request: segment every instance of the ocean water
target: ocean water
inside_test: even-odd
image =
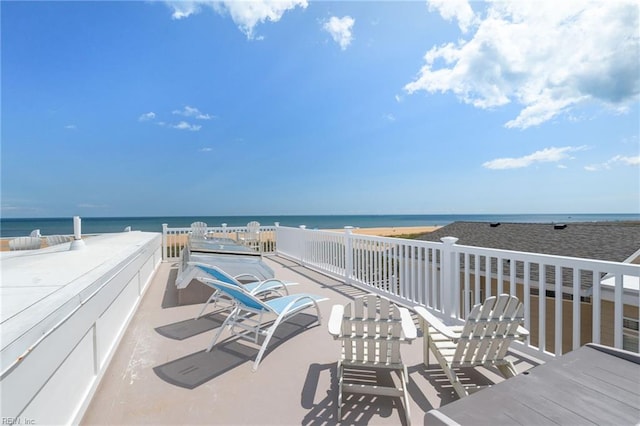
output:
[[[310,229],[337,229],[346,226],[352,226],[361,228],[380,227],[439,226],[458,221],[541,223],[612,221],[640,221],[640,214],[520,214],[498,215],[479,215],[466,214],[462,215],[318,215],[296,216],[291,215],[271,216],[195,216],[173,217],[82,217],[82,234],[120,232],[129,226],[134,230],[161,232],[163,222],[170,227],[187,227],[195,221],[204,221],[210,226],[219,226],[224,223],[230,226],[243,226],[255,219],[263,225],[272,225],[277,221],[282,226],[296,226],[305,225]],[[29,235],[32,230],[39,229],[42,235],[73,235],[73,218],[0,218],[0,237],[12,237]]]

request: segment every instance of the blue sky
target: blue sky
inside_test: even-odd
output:
[[[396,2],[263,1],[257,2],[1,2],[2,133],[1,214],[5,217],[321,214],[640,213],[640,55],[638,2],[516,2],[488,3],[445,0]]]

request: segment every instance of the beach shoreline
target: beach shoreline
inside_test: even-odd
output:
[[[428,233],[440,228],[440,226],[415,226],[403,227],[399,226],[397,227],[384,227],[362,228],[353,228],[353,234],[386,237],[395,237],[409,235]],[[4,237],[0,239],[0,251],[9,251],[8,241],[16,237]],[[344,228],[340,229],[324,229],[327,231],[340,232],[344,232]],[[42,238],[42,246],[43,248],[47,246],[46,242],[46,238]]]
[[[353,234],[387,237],[394,237],[406,235],[422,234],[432,232],[440,228],[442,226],[408,226],[406,227],[399,226],[395,227],[384,227],[362,228],[353,228]],[[326,229],[329,231],[333,231],[337,232],[344,231],[344,229]]]

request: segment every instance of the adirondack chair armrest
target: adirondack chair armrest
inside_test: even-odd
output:
[[[529,332],[527,329],[522,326],[518,326],[517,333],[519,341],[520,340],[527,340],[525,339],[529,336]]]
[[[402,328],[405,340],[409,343],[417,337],[417,330],[414,323],[410,313],[408,309],[399,307],[399,310],[401,318]]]
[[[344,305],[333,305],[328,323],[328,330],[331,335],[336,339],[340,336],[343,316],[344,314]]]
[[[452,328],[446,325],[439,319],[426,310],[426,308],[419,306],[415,306],[414,311],[419,315],[420,319],[430,326],[436,329],[440,333],[450,339],[454,340],[460,337],[458,333],[452,330]],[[423,330],[424,333],[428,330]]]

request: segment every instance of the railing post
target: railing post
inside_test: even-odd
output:
[[[280,225],[279,221],[274,223],[275,227],[274,234],[274,239],[273,243],[275,246],[273,251],[274,251],[276,255],[279,255],[280,254],[278,248],[279,246],[278,241],[279,229]]]
[[[305,265],[305,258],[306,260],[305,252],[306,244],[304,234],[305,229],[306,231],[306,225],[300,225],[299,228],[301,229],[303,236],[302,238],[299,238],[299,245],[300,243],[299,250],[299,260],[302,265]]]
[[[455,264],[454,257],[456,254],[454,246],[458,239],[454,237],[444,237],[440,239],[443,243],[441,262],[441,271],[442,277],[441,286],[443,297],[443,312],[445,319],[454,319],[457,317],[455,308],[459,295],[455,283],[458,282],[454,278],[457,271],[454,271]]]
[[[167,242],[167,232],[168,224],[164,223],[162,225],[162,248],[163,246],[162,253],[162,260],[165,261],[167,260],[167,249],[168,251]]]
[[[353,272],[353,226],[344,226],[345,232],[345,283],[350,284]]]

